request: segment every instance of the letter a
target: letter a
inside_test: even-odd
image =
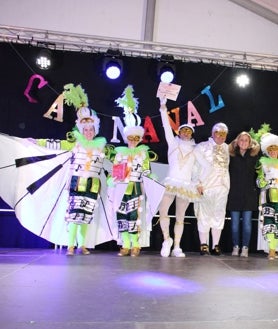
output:
[[[194,119],[196,120],[196,124],[194,125],[199,126],[204,125],[204,122],[201,117],[199,113],[196,108],[190,100],[188,103],[187,111],[188,123],[192,124],[192,120]]]
[[[63,94],[60,94],[53,103],[49,109],[43,116],[49,119],[53,119],[60,122],[63,122]]]
[[[150,143],[150,142],[154,143],[158,143],[159,141],[159,139],[156,132],[150,117],[148,116],[146,116],[144,124],[145,133],[142,141],[144,142],[142,143]],[[148,136],[148,138],[145,137]]]

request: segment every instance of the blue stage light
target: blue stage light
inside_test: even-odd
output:
[[[169,55],[162,55],[159,60],[158,66],[157,67],[157,71],[158,77],[160,80],[162,82],[166,83],[170,83],[174,80],[175,76],[175,72],[174,57]]]
[[[107,63],[105,70],[106,76],[110,79],[117,79],[121,74],[121,66],[117,63],[115,61],[111,61]]]
[[[167,83],[171,83],[174,79],[174,74],[173,70],[169,67],[163,67],[160,72],[160,78],[161,82]]]
[[[103,62],[103,70],[106,76],[110,79],[116,79],[120,77],[122,73],[123,69],[123,62],[121,58],[122,54],[119,50],[108,49],[105,55]]]

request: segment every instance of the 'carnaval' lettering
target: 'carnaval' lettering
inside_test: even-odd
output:
[[[43,116],[49,119],[53,119],[60,122],[63,122],[63,94],[60,94],[56,99],[49,109]]]
[[[38,101],[29,95],[31,89],[35,79],[39,79],[39,83],[37,87],[38,89],[42,89],[41,88],[48,84],[48,80],[47,82],[41,75],[35,74],[30,77],[30,78],[27,86],[24,92],[24,94],[27,98],[30,103],[38,103]]]
[[[201,92],[202,94],[206,94],[209,98],[210,102],[210,107],[209,113],[211,113],[224,107],[225,105],[221,96],[222,95],[218,95],[218,105],[216,106],[211,92],[210,90],[210,86],[206,86]]]
[[[145,119],[144,126],[145,131],[142,142],[145,143],[157,143],[160,141],[158,137],[155,129],[150,117],[148,115]]]

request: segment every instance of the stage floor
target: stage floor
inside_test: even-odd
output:
[[[0,318],[0,327],[4,329],[133,329],[258,329],[278,328],[278,260],[268,261],[264,253],[251,254],[248,258],[235,258],[228,254],[220,257],[210,256],[201,256],[197,253],[188,253],[186,258],[161,258],[158,252],[142,251],[139,258],[125,257],[118,257],[116,251],[107,251],[93,250],[91,256],[76,255],[72,257],[65,255],[65,250],[39,249],[0,249],[0,275],[1,281]]]

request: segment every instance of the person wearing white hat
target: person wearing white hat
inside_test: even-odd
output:
[[[76,244],[83,256],[91,253],[85,246],[86,236],[89,224],[93,221],[98,204],[99,195],[101,187],[100,179],[104,161],[106,140],[104,137],[95,137],[99,132],[100,121],[95,111],[88,107],[88,103],[87,96],[81,86],[75,86],[69,84],[65,86],[64,97],[65,102],[69,105],[74,105],[77,117],[73,131],[67,134],[67,140],[63,140],[41,139],[37,140],[37,144],[44,147],[71,151],[73,155],[71,161],[68,186],[69,195],[68,200],[68,206],[65,219],[68,224],[68,244],[67,255],[70,256],[74,255]]]
[[[119,235],[118,242],[121,247],[118,256],[124,257],[129,256],[136,257],[140,255],[142,247],[149,246],[152,216],[150,211],[148,211],[148,205],[152,204],[157,197],[156,193],[154,188],[146,186],[144,182],[145,177],[153,178],[151,171],[150,161],[154,160],[157,156],[153,158],[150,155],[149,147],[143,144],[139,145],[143,138],[145,131],[141,125],[141,118],[137,113],[138,101],[133,95],[133,85],[128,85],[125,89],[121,97],[116,100],[117,105],[124,109],[124,121],[126,125],[123,130],[123,133],[127,146],[120,146],[115,148],[115,157],[113,163],[112,173],[108,178],[107,183],[110,188],[110,193],[108,193],[108,198],[111,202],[112,211],[110,216],[115,217]],[[152,189],[152,198],[148,198],[149,190]],[[151,178],[150,185],[154,184]]]
[[[278,245],[278,169],[278,136],[271,133],[262,134],[261,140],[260,138],[261,149],[264,155],[260,158],[257,170],[258,174],[257,182],[258,186],[261,190],[260,197],[260,205],[259,209],[261,213],[260,223],[261,223],[262,234],[268,243],[268,259],[273,261],[276,257],[276,249]]]
[[[166,99],[160,99],[160,112],[166,139],[168,146],[168,159],[169,167],[167,175],[164,181],[166,189],[159,207],[159,221],[163,236],[163,241],[160,253],[162,257],[167,257],[171,255],[175,257],[186,257],[180,245],[184,229],[184,216],[189,204],[199,198],[199,194],[195,186],[192,182],[192,176],[195,160],[195,156],[193,151],[195,146],[195,142],[193,138],[194,129],[191,124],[183,124],[179,127],[177,136],[175,136],[171,127],[170,124],[167,112]],[[174,240],[170,235],[170,225],[169,208],[175,199],[175,213]],[[174,245],[172,251],[171,250],[173,243]]]
[[[198,189],[202,196],[199,202],[194,202],[194,208],[197,221],[200,243],[200,254],[203,255],[209,254],[209,245],[210,231],[212,236],[212,254],[217,256],[221,255],[221,250],[219,244],[221,234],[225,221],[227,199],[230,187],[229,166],[229,156],[228,145],[225,143],[228,131],[227,125],[221,122],[214,125],[212,129],[212,136],[206,141],[199,143],[196,147],[197,155],[202,155],[202,161],[207,161],[209,165],[209,171],[202,166],[199,172],[199,184]]]

